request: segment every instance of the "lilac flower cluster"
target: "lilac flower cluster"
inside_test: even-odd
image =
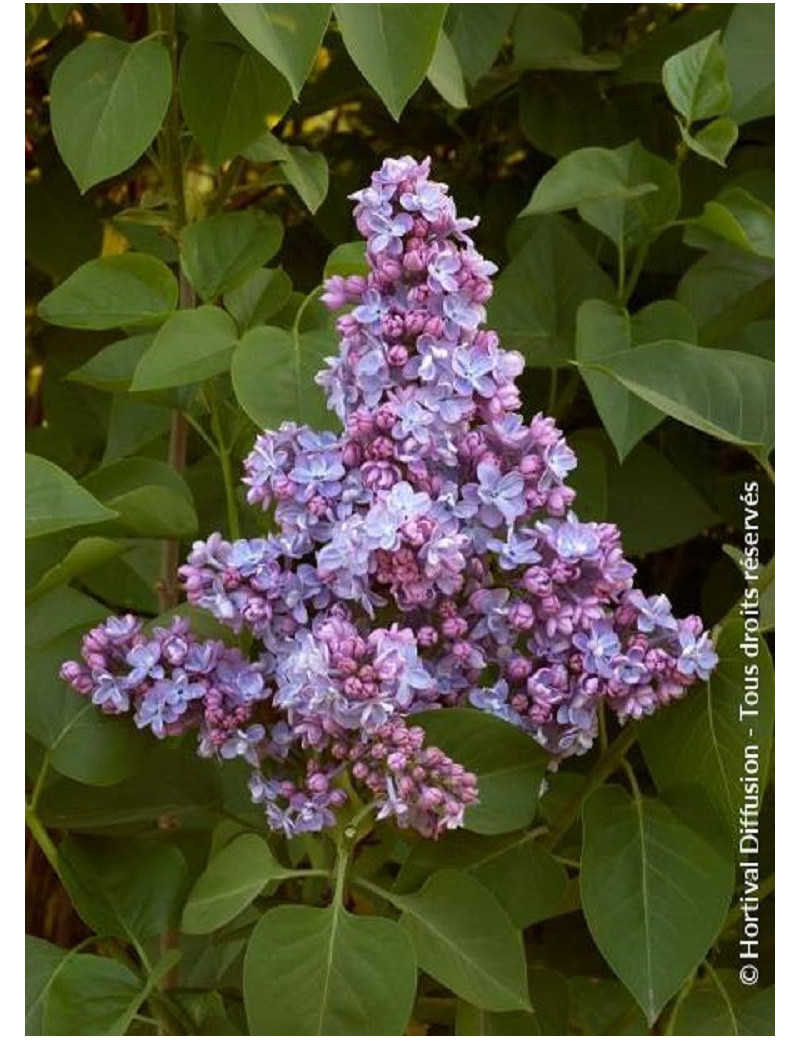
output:
[[[718,659],[698,617],[676,619],[665,596],[647,597],[633,586],[634,567],[625,560],[615,525],[581,522],[571,508],[576,494],[564,483],[577,460],[552,419],[540,414],[525,422],[515,381],[523,369],[522,355],[501,348],[496,333],[482,328],[495,267],[478,254],[468,233],[477,222],[459,218],[444,186],[429,179],[429,162],[386,159],[367,188],[354,194],[356,224],[367,242],[368,275],[329,278],[323,299],[337,317],[340,350],[318,377],[343,430],[320,433],[290,422],[259,436],[244,466],[249,501],[271,512],[278,532],[267,537],[227,542],[218,534],[195,544],[181,574],[189,600],[237,632],[251,632],[261,647],[255,665],[219,644],[194,643],[180,621],[148,642],[133,619],[112,619],[87,637],[83,665],[66,664],[63,676],[107,711],[135,710],[135,721],[161,735],[199,724],[201,754],[240,755],[258,767],[250,786],[254,802],[263,803],[269,824],[290,834],[328,827],[350,787],[375,802],[377,813],[431,836],[462,823],[464,810],[478,798],[475,778],[437,749],[424,747],[423,730],[409,721],[420,710],[466,705],[493,714],[526,731],[557,760],[587,751],[596,736],[598,709],[604,700],[622,721],[650,714],[711,673]],[[184,656],[168,648],[176,638],[187,644]]]
[[[132,713],[138,729],[149,729],[157,737],[174,736],[199,727],[199,754],[230,759],[241,755],[255,764],[259,761],[257,749],[266,736],[262,725],[250,724],[256,704],[267,697],[261,664],[248,661],[240,651],[217,640],[200,641],[192,634],[187,619],[176,617],[168,628],[156,627],[150,635],[144,633],[142,621],[131,615],[109,618],[83,637],[82,662],[68,661],[61,667],[61,677],[107,714]]]

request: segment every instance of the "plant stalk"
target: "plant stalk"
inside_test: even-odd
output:
[[[26,805],[25,814],[25,822],[32,836],[42,851],[56,875],[60,877],[57,849],[44,826],[39,819],[35,811],[30,805]]]
[[[566,834],[580,814],[583,803],[586,797],[597,788],[611,775],[621,767],[626,755],[637,739],[637,731],[629,724],[610,745],[606,751],[598,760],[587,776],[584,784],[579,792],[565,807],[554,822],[549,835],[543,845],[544,850],[552,851]]]

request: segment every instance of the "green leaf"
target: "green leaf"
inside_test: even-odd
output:
[[[82,198],[74,182],[63,166],[59,165],[52,170],[42,171],[42,180],[25,184],[25,255],[28,260],[57,281],[61,281],[83,263],[95,257],[102,251],[103,224],[98,211],[90,199]]]
[[[114,394],[109,412],[106,444],[101,463],[105,465],[136,453],[164,436],[170,430],[172,411],[169,407],[153,404],[125,393]]]
[[[172,79],[169,55],[162,41],[153,37],[130,44],[111,37],[93,37],[80,44],[59,63],[53,76],[50,91],[50,105],[53,133],[63,159],[82,191],[130,167],[143,153],[161,127],[170,99]]]
[[[534,1013],[521,1011],[500,1013],[483,1010],[460,999],[456,1005],[456,1013],[454,1029],[454,1035],[519,1035],[534,1036],[541,1035],[541,1029]]]
[[[675,300],[663,299],[650,303],[631,317],[631,336],[633,345],[638,346],[662,340],[678,340],[689,343],[696,343],[698,332],[694,317],[687,307]]]
[[[323,275],[324,280],[337,275],[346,277],[350,275],[365,275],[369,269],[366,259],[364,240],[353,242],[344,243],[334,248],[326,260]]]
[[[280,247],[284,230],[278,218],[253,209],[221,214],[190,224],[184,231],[182,241],[182,265],[193,286],[205,301],[240,285],[275,255]]]
[[[624,162],[618,151],[602,148],[584,148],[571,153],[560,160],[539,180],[529,203],[521,213],[521,217],[561,211],[579,206],[583,203],[609,199],[631,199],[657,191],[657,185],[646,181],[630,184]]]
[[[713,242],[723,239],[737,247],[762,257],[775,259],[775,218],[772,209],[741,188],[730,188],[723,191],[716,200],[706,203],[702,215],[690,221],[686,236],[687,243],[703,247],[706,238],[697,236],[698,231],[710,236]]]
[[[114,510],[106,507],[84,489],[67,473],[51,462],[37,456],[25,454],[25,508],[26,516],[25,537],[29,538],[69,528],[91,524],[113,519],[117,514]]]
[[[688,826],[659,801],[637,795],[633,798],[617,786],[604,786],[588,797],[583,808],[584,836],[580,877],[582,904],[591,935],[606,960],[636,999],[652,1024],[667,1001],[701,961],[720,930],[730,902],[734,878],[733,862],[712,843]]]
[[[137,559],[149,550],[151,561],[157,556],[159,547],[155,541],[145,541],[128,551],[127,558],[113,560],[101,569],[94,570],[82,577],[82,582],[91,593],[100,599],[113,603],[118,612],[126,611],[139,613],[154,614],[158,608],[157,584],[158,580],[157,569],[151,565],[146,572],[137,563]]]
[[[242,155],[253,163],[266,164],[286,161],[289,155],[291,145],[286,144],[273,134],[269,132],[264,132],[246,148],[242,150]]]
[[[26,594],[26,603],[33,602],[60,585],[66,584],[76,577],[80,577],[104,565],[125,551],[124,544],[99,537],[90,537],[81,540],[71,547],[62,560],[47,571]]]
[[[72,9],[73,4],[47,4],[47,9],[51,19],[59,30],[63,25],[67,16]]]
[[[266,913],[251,934],[244,961],[244,998],[251,1035],[403,1035],[410,1015],[416,988],[416,968],[411,943],[403,930],[394,922],[376,917],[356,917],[337,904],[323,909],[307,906],[282,905]]]
[[[330,426],[334,418],[326,410],[323,392],[314,382],[315,373],[323,366],[324,357],[335,354],[336,347],[328,333],[316,331],[302,333],[271,327],[260,327],[251,330],[243,336],[234,354],[231,369],[234,391],[241,407],[260,429],[275,429],[285,420]]]
[[[127,458],[102,467],[84,478],[83,484],[120,515],[120,528],[145,537],[184,537],[195,533],[198,523],[191,492],[183,479],[171,466],[154,459]]]
[[[617,355],[634,349],[631,319],[626,311],[602,300],[586,300],[578,309],[576,331],[576,357],[598,413],[615,447],[619,460],[623,461],[636,444],[663,419],[663,413],[635,396],[611,377],[586,366],[602,362]]]
[[[674,466],[656,449],[648,444],[640,444],[631,453],[622,465],[617,468],[609,459],[608,476],[609,483],[607,515],[603,519],[617,524],[622,532],[622,540],[626,553],[637,555],[661,551],[686,541],[718,522],[718,516],[680,470]]]
[[[193,536],[198,531],[198,519],[193,505],[169,489],[156,485],[144,485],[114,498],[111,502],[119,513],[126,532],[149,538],[184,538]]]
[[[123,236],[132,250],[147,254],[170,264],[174,263],[178,257],[177,245],[171,234],[170,218],[166,211],[162,210],[153,211],[130,209],[112,219],[113,228]]]
[[[322,153],[310,151],[303,147],[286,144],[270,133],[264,133],[244,151],[243,155],[252,162],[262,164],[280,164],[281,172],[271,183],[289,183],[296,191],[307,208],[314,214],[327,196],[329,182],[329,173],[327,161]],[[269,172],[274,177],[274,171]]]
[[[535,1011],[496,1012],[486,1011],[460,1000],[456,1006],[455,1035],[495,1035],[554,1036],[566,1034],[569,996],[564,978],[557,973],[546,969],[529,968],[528,974],[530,998]]]
[[[50,642],[75,626],[90,626],[106,616],[107,610],[98,602],[72,588],[59,587],[43,598],[25,608],[26,625],[25,642],[26,647],[36,647]]]
[[[542,177],[521,216],[536,215],[577,208],[582,219],[605,234],[615,244],[646,241],[652,238],[677,215],[680,203],[680,187],[678,175],[673,165],[647,151],[636,141],[616,149],[586,148],[569,153]]]
[[[604,522],[608,520],[609,471],[613,464],[613,458],[608,450],[600,430],[599,429],[580,430],[569,435],[569,445],[575,451],[578,461],[577,467],[570,475],[570,485],[577,492],[576,508],[582,520]]]
[[[608,1029],[619,1035],[646,1036],[648,1027],[645,1017],[624,987],[615,978],[571,976],[568,981],[570,1004],[570,1020],[583,1035],[605,1035]]]
[[[565,74],[544,77],[536,73],[524,73],[519,84],[519,115],[520,127],[526,137],[538,150],[549,156],[560,158],[575,150],[589,146],[613,147],[639,129],[643,120],[650,120],[652,100],[649,91],[607,92],[603,78]]]
[[[101,935],[116,936],[136,945],[176,926],[179,915],[179,907],[186,883],[186,865],[180,852],[174,845],[139,842],[129,839],[87,838],[70,835],[59,846],[59,872],[75,909],[92,930]]]
[[[43,792],[37,811],[43,823],[49,827],[87,830],[145,823],[153,825],[164,815],[182,818],[188,814],[195,817],[198,811],[207,811],[221,803],[220,772],[215,763],[199,759],[192,749],[180,751],[136,732],[127,719],[110,720],[92,707],[94,715],[111,724],[118,723],[122,730],[134,737],[144,757],[137,764],[146,766],[111,787],[93,787],[59,778]]]
[[[562,367],[572,358],[577,308],[583,300],[594,297],[610,301],[614,299],[614,290],[610,279],[575,239],[563,220],[551,216],[536,219],[526,240],[496,281],[494,295],[488,307],[488,321],[498,332],[506,348],[521,350],[529,364],[535,367]]]
[[[677,16],[663,22],[651,32],[642,33],[638,41],[623,54],[621,67],[616,78],[621,83],[649,83],[661,85],[664,62],[673,55],[706,36],[711,32],[724,26],[734,8],[734,4],[718,3],[703,7],[697,6],[682,9]]]
[[[291,280],[282,269],[263,268],[256,271],[241,285],[225,294],[223,300],[226,309],[235,319],[241,333],[254,326],[262,324],[281,310],[290,297],[292,286]]]
[[[98,352],[88,362],[68,374],[70,380],[108,391],[125,391],[129,389],[135,369],[140,359],[153,341],[153,335],[148,333],[116,341]]]
[[[773,115],[775,110],[774,88],[775,70],[775,4],[742,3],[735,6],[723,36],[723,45],[733,97],[730,116],[741,124]]]
[[[127,253],[100,258],[84,264],[42,299],[38,307],[39,316],[52,324],[77,329],[111,329],[116,327],[158,324],[167,318],[177,305],[178,287],[173,275],[163,263],[152,257],[141,254]]]
[[[672,105],[689,123],[722,115],[730,109],[732,98],[731,87],[727,77],[725,55],[720,42],[720,32],[716,31],[670,57],[664,64],[662,77],[665,89]]]
[[[101,467],[83,478],[83,484],[104,501],[108,499],[117,497],[146,483],[163,487],[189,503],[192,503],[192,494],[185,480],[173,467],[157,459],[145,458],[130,458]]]
[[[321,152],[312,152],[300,146],[293,146],[288,149],[287,158],[282,161],[282,168],[289,182],[295,189],[305,205],[312,214],[317,211],[327,195],[329,183],[329,173],[327,160]]]
[[[745,638],[743,618],[735,616],[724,625],[716,641],[720,661],[710,680],[678,702],[641,724],[641,742],[648,767],[659,788],[664,790],[685,782],[700,784],[708,793],[720,815],[727,823],[733,840],[738,840],[739,808],[748,803],[742,783],[748,746],[753,760],[757,748],[759,795],[763,796],[769,771],[774,715],[774,674],[771,656],[763,638],[755,633],[748,643],[747,657],[741,647]],[[754,713],[740,716],[740,710]]]
[[[25,30],[26,36],[33,30],[41,14],[44,4],[25,3]]]
[[[469,106],[465,91],[464,76],[460,66],[457,54],[451,42],[443,30],[439,36],[435,52],[427,73],[428,79],[440,95],[454,108],[465,108]]]
[[[752,256],[724,243],[714,249],[690,267],[682,277],[677,289],[677,297],[692,313],[699,326],[699,342],[706,346],[725,345],[756,319],[771,317],[774,304],[774,263]]]
[[[296,872],[282,866],[275,858],[265,840],[254,834],[246,834],[236,838],[215,855],[198,879],[188,897],[182,919],[182,931],[191,934],[205,934],[213,931],[230,921],[249,905],[270,882],[293,877]]]
[[[26,1035],[123,1035],[146,994],[142,983],[126,968],[115,961],[62,949],[40,939],[26,935],[25,944],[26,992]]]
[[[686,541],[720,520],[705,498],[663,454],[649,444],[638,444],[621,465],[615,459],[611,443],[598,429],[592,429],[570,434],[569,441],[579,460],[579,466],[569,481],[578,493],[576,508],[583,519],[614,523],[620,528],[626,552],[633,555],[657,552]]]
[[[228,370],[237,339],[237,329],[231,317],[222,309],[212,306],[203,306],[195,309],[176,312],[160,329],[153,342],[142,356],[136,368],[131,386],[134,391],[161,389],[203,381]]]
[[[225,43],[191,37],[182,49],[180,69],[180,94],[183,111],[188,125],[211,162],[218,165],[233,157],[253,141],[266,129],[267,121],[280,119],[291,103],[291,93],[285,79],[255,51]],[[214,90],[207,89],[209,82],[214,84]]]
[[[554,971],[528,965],[528,988],[531,1004],[535,1010],[534,1014],[542,1035],[563,1035],[568,1033],[569,995],[565,977]]]
[[[143,983],[127,968],[118,962],[102,957],[80,953],[66,958],[51,980],[44,1005],[43,1034],[60,1036],[75,1035],[119,1036],[125,1034],[145,995]]]
[[[402,910],[401,924],[411,936],[420,968],[465,1000],[481,1008],[494,1011],[530,1010],[525,969],[525,959],[521,935],[513,926],[502,906],[476,879],[460,871],[447,869],[434,874],[419,893],[392,897],[392,902]]]
[[[713,350],[673,341],[663,341],[606,359],[598,368],[642,399],[674,418],[721,440],[759,450],[770,449],[774,443],[774,365],[762,358],[723,350]]]
[[[514,59],[515,67],[527,69],[563,69],[578,72],[593,72],[616,68],[620,62],[618,56],[612,52],[583,53],[583,39],[579,22],[570,11],[564,10],[564,5],[538,3],[520,5],[513,25]]]
[[[395,882],[394,890],[402,894],[416,889],[435,871],[450,867],[462,869],[473,876],[500,901],[515,928],[523,928],[556,915],[566,888],[567,878],[563,867],[548,853],[536,846],[530,832],[498,836],[483,836],[457,830],[440,837],[436,842],[420,842],[414,845]]]
[[[775,1036],[775,999],[774,986],[765,989],[749,988],[743,986],[737,972],[730,969],[716,969],[713,976],[709,974],[693,985],[686,999],[680,1003],[674,1023],[674,1034],[684,1036]]]
[[[548,757],[541,747],[528,735],[500,719],[481,711],[465,708],[426,712],[415,716],[414,722],[425,730],[428,744],[437,747],[477,775],[479,803],[466,810],[464,827],[482,834],[499,834],[526,826],[533,817],[538,799],[539,789]]]
[[[692,134],[679,122],[679,128],[683,139],[687,146],[697,154],[712,161],[721,166],[725,166],[727,157],[738,137],[738,126],[726,116],[712,121],[696,133]]]
[[[291,86],[293,95],[296,101],[312,67],[330,19],[331,5],[327,4],[269,4],[220,4],[221,10],[251,45],[272,65],[281,72]]]
[[[129,720],[104,715],[89,699],[72,691],[59,677],[59,669],[64,661],[77,658],[87,622],[74,615],[62,615],[58,633],[35,643],[26,650],[25,730],[49,750],[51,767],[58,772],[82,783],[96,785],[115,784],[141,766],[146,749],[144,742]],[[50,603],[70,602],[55,598],[58,593],[72,590],[59,589],[37,602],[36,607],[45,607]],[[92,622],[98,621],[110,612],[96,603]],[[36,633],[35,620],[32,627]]]
[[[25,1032],[27,1036],[42,1035],[44,1006],[52,979],[66,959],[71,956],[70,951],[63,949],[41,939],[26,935],[25,940]]]
[[[461,67],[468,82],[473,85],[490,69],[508,33],[519,5],[506,3],[495,3],[489,6],[462,3],[449,5],[445,25],[445,29],[458,58]]]
[[[354,63],[380,97],[393,117],[397,120],[411,96],[420,85],[434,56],[447,5],[430,3],[413,6],[398,4],[334,4],[335,15],[346,48]]]

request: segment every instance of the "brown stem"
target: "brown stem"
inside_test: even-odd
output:
[[[176,26],[176,4],[159,4],[154,6],[154,15],[157,29],[165,34],[172,67],[172,94],[165,124],[159,139],[161,166],[170,200],[173,231],[178,243],[187,220],[182,145],[181,113],[178,80],[178,38]],[[178,594],[176,575],[180,553],[179,539],[167,539],[163,542],[160,580],[158,590],[160,612],[164,613],[176,605]],[[188,425],[180,411],[174,410],[172,414],[168,453],[168,463],[178,474],[186,468]],[[179,307],[185,309],[195,306],[195,297],[191,286],[179,266]],[[179,947],[179,935],[176,929],[169,929],[162,934],[160,943],[162,954]],[[161,980],[160,989],[165,991],[178,985],[178,973],[175,967]],[[179,825],[175,818],[167,814],[158,819],[159,829],[173,829]],[[158,1034],[164,1035],[169,1031],[161,1026]]]

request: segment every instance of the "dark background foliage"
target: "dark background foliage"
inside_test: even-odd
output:
[[[242,953],[257,910],[246,909],[212,942],[175,931],[186,894],[210,858],[252,821],[232,779],[182,749],[155,744],[89,711],[55,676],[88,625],[114,611],[161,615],[175,604],[174,568],[193,536],[221,529],[257,534],[260,522],[232,485],[257,428],[289,418],[319,419],[319,402],[310,377],[319,357],[336,349],[333,328],[313,295],[325,272],[358,269],[349,195],[387,155],[431,156],[434,176],[450,185],[462,215],[480,214],[476,245],[501,268],[488,320],[529,362],[522,379],[525,414],[555,414],[579,456],[577,510],[583,518],[615,521],[647,591],[666,591],[678,614],[697,612],[728,639],[729,652],[711,689],[644,725],[626,759],[648,807],[686,821],[713,847],[741,767],[741,738],[733,723],[742,690],[734,617],[743,588],[737,552],[744,546],[743,485],[759,482],[762,634],[771,641],[773,489],[768,439],[751,433],[771,421],[769,362],[774,358],[773,4],[524,4],[391,6],[389,62],[375,69],[345,9],[328,24],[327,5],[301,5],[323,42],[287,66],[267,61],[254,28],[213,5],[26,4],[26,413],[35,516],[28,543],[28,709],[28,931],[34,938],[34,977],[62,978],[33,1008],[28,1032],[66,1031],[89,1012],[73,995],[92,987],[109,994],[97,1031],[153,1032],[152,1015],[176,1032],[244,1031]],[[653,1032],[768,1034],[772,951],[771,663],[762,641],[761,981],[751,992],[735,981],[739,932],[729,833],[707,896],[733,908],[696,956],[690,950],[664,1000],[647,1002],[618,948],[631,937],[608,935],[603,907],[582,914],[578,867],[583,856],[585,911],[591,874],[622,871],[565,811],[599,754],[569,764],[541,804],[539,824],[568,821],[554,861],[569,880],[540,911],[521,913],[534,1015],[474,1008],[429,972],[420,984],[411,1030],[422,1033],[641,1033],[662,1012]],[[208,309],[223,304],[213,360],[186,355],[189,374],[175,371],[177,338],[159,351],[152,337],[176,304],[152,270],[145,280],[151,311],[137,315],[129,288],[69,281],[90,260],[137,255],[160,260],[184,309],[202,303],[192,335],[210,336]],[[141,41],[108,111],[117,134],[95,136],[90,65],[62,66],[91,40]],[[436,869],[469,865],[476,852],[455,842],[429,855],[385,837],[366,856],[412,891]],[[238,272],[216,236],[195,240],[204,218],[243,216],[244,264]],[[288,900],[325,904],[324,885],[296,879],[266,889],[260,909]],[[711,36],[704,56],[677,69],[693,88],[685,111],[663,63]],[[236,344],[248,328],[266,325],[275,348],[265,369]],[[549,868],[508,860],[506,877],[483,879],[489,889],[513,890]],[[119,879],[123,905],[97,907],[91,880],[97,875]],[[142,997],[142,976],[156,986],[157,960],[175,998]],[[131,314],[97,317],[116,290]],[[88,940],[62,971],[63,949]],[[643,371],[613,365],[626,350]],[[666,342],[673,352],[656,358],[649,344]],[[361,892],[350,909],[374,910]],[[342,5],[351,15],[381,5]],[[257,11],[283,5],[220,5]],[[607,229],[621,224],[622,250]],[[90,495],[78,501],[71,477]],[[706,386],[705,410],[694,392]]]

